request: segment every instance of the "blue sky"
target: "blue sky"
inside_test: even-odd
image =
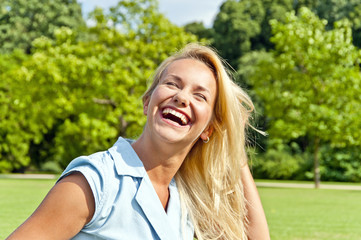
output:
[[[175,24],[182,26],[187,23],[195,21],[202,21],[207,27],[211,27],[214,19],[219,10],[220,4],[226,0],[159,0],[159,8],[161,12],[167,16],[169,20]],[[87,13],[95,8],[96,5],[105,9],[116,4],[119,0],[105,0],[101,1],[97,0],[77,0],[82,5],[83,13]]]

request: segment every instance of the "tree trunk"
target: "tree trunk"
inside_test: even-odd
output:
[[[320,177],[319,160],[319,148],[320,140],[317,136],[315,139],[314,150],[314,178],[315,188],[319,188],[320,186]]]

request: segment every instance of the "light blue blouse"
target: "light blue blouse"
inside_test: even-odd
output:
[[[61,178],[75,171],[81,172],[85,177],[91,187],[95,201],[95,212],[92,219],[73,239],[79,240],[84,239],[125,239],[130,240],[167,239],[171,240],[182,239],[193,239],[194,233],[194,228],[188,216],[181,216],[180,198],[176,184],[173,179],[169,186],[170,196],[166,213],[147,174],[141,161],[131,146],[129,142],[122,138],[119,138],[112,148],[108,149],[108,151],[96,153],[89,156],[78,157],[71,162],[62,174]]]

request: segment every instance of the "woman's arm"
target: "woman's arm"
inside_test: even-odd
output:
[[[257,189],[248,165],[242,168],[242,182],[244,187],[244,191],[245,197],[247,201],[247,205],[249,224],[248,229],[248,236],[250,240],[269,240],[270,238],[269,231],[267,223],[266,218],[262,205]]]
[[[79,172],[75,172],[59,181],[50,191],[43,201],[33,214],[7,238],[8,240],[23,239],[68,239],[74,236],[82,229],[84,225],[90,221],[94,213],[95,206],[94,199],[91,188],[83,175]]]

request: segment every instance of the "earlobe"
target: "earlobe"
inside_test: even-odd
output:
[[[213,126],[211,125],[209,125],[202,133],[200,137],[203,141],[206,141],[208,137],[209,138],[210,138],[213,132]]]

